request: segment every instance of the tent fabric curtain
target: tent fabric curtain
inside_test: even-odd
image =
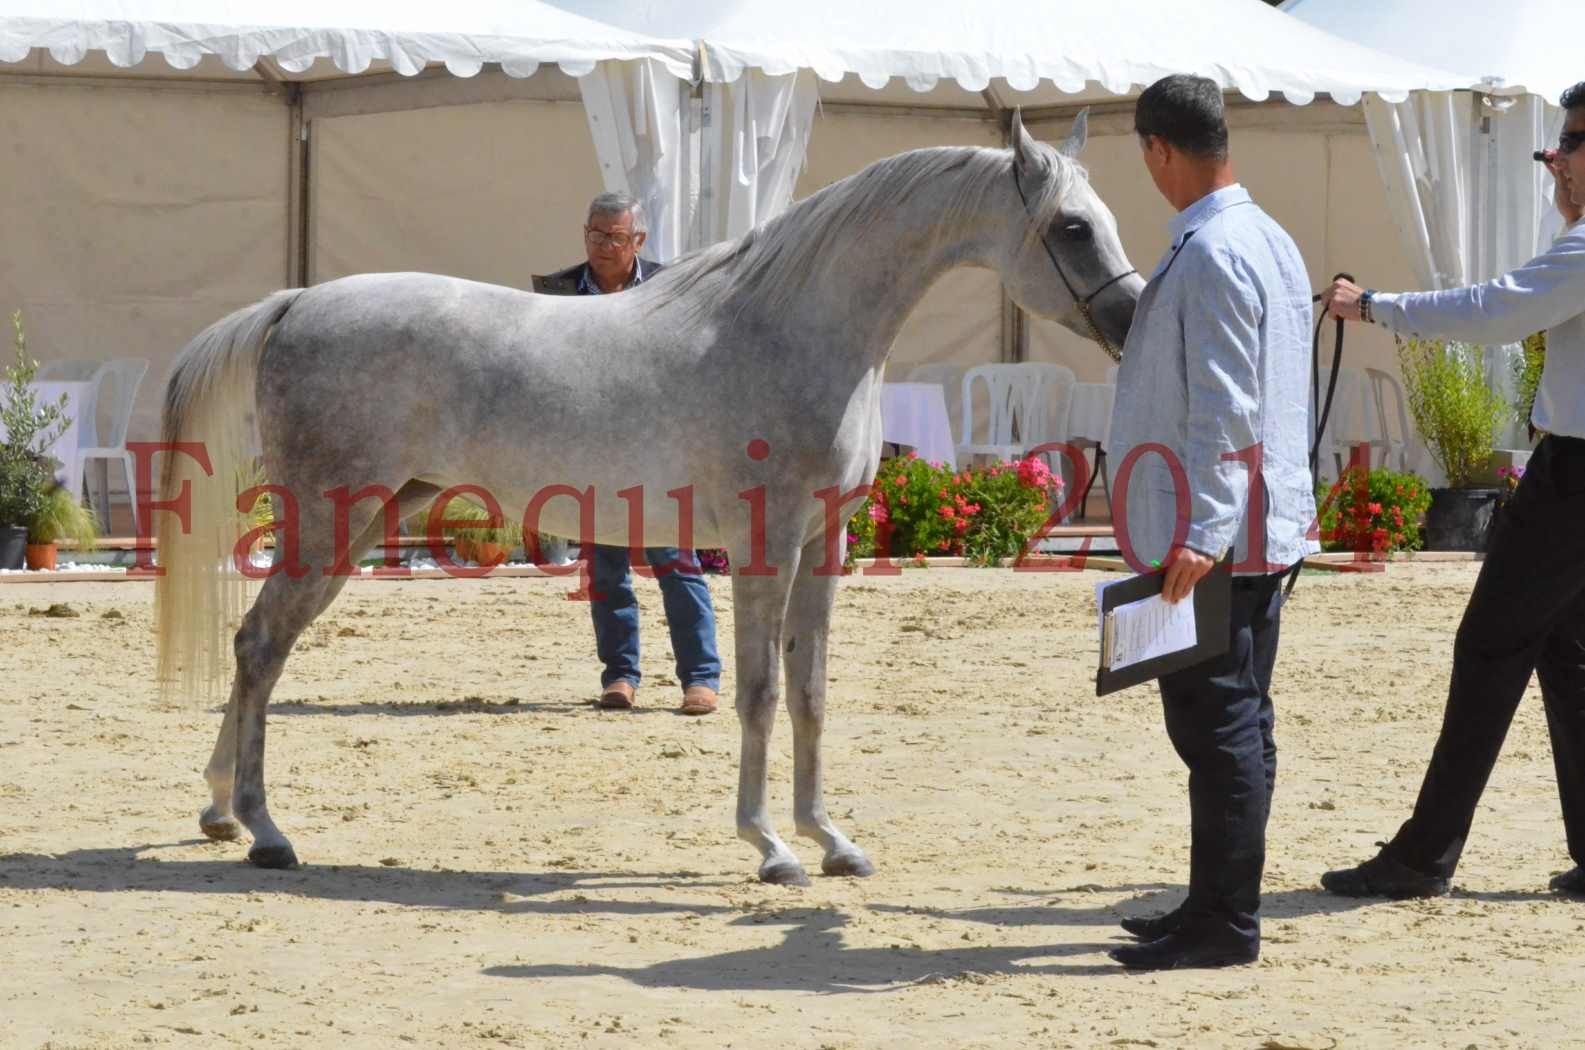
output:
[[[1438,290],[1492,279],[1533,257],[1558,234],[1562,222],[1551,202],[1552,180],[1531,157],[1533,149],[1554,139],[1563,122],[1562,112],[1535,95],[1504,99],[1460,90],[1456,92],[1416,92],[1406,102],[1392,103],[1372,96],[1363,100],[1367,124],[1392,215],[1421,288]],[[1512,399],[1519,347],[1511,345],[1489,348],[1485,363],[1490,384]],[[1499,434],[1499,444],[1524,448],[1523,427],[1516,421]]]
[[[809,74],[768,76],[753,70],[730,84],[705,84],[696,99],[690,84],[671,75],[660,62],[603,62],[579,83],[606,190],[630,193],[642,203],[649,227],[648,253],[665,263],[684,253],[738,236],[787,208],[798,175],[803,170],[818,92]]]

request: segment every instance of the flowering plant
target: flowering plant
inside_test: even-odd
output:
[[[1363,552],[1380,554],[1421,548],[1421,520],[1431,501],[1429,488],[1423,479],[1411,473],[1401,474],[1382,468],[1367,471],[1353,466],[1348,469],[1330,489],[1321,488],[1317,494],[1321,543],[1324,550]]]
[[[1505,466],[1498,468],[1496,472],[1500,480],[1500,486],[1497,502],[1498,509],[1510,502],[1525,473],[1525,466]]]
[[[730,568],[727,550],[722,548],[696,549],[696,555],[702,571],[707,574],[725,574],[729,572]]]
[[[878,554],[919,558],[928,554],[963,556],[980,565],[1017,555],[1044,524],[1063,484],[1042,460],[1034,459],[955,472],[911,454],[882,462],[867,498],[848,524],[848,561]],[[886,550],[876,550],[884,537]]]

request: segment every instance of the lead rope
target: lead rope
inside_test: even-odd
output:
[[[1318,478],[1319,451],[1328,424],[1341,366],[1344,342],[1344,320],[1335,317],[1335,332],[1332,362],[1324,400],[1320,390],[1320,336],[1327,317],[1324,308],[1316,321],[1312,337],[1312,407],[1317,423],[1314,433],[1308,459],[1313,488]],[[1290,570],[1283,596],[1285,603],[1294,590],[1304,563],[1302,556]],[[1350,273],[1338,273],[1333,280],[1355,281]],[[1321,302],[1322,292],[1312,295],[1312,304]]]

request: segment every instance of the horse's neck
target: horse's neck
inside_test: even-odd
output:
[[[966,265],[991,267],[1008,219],[1006,212],[978,214],[950,205],[954,192],[949,179],[938,184],[913,195],[901,205],[858,230],[843,234],[820,264],[818,279],[811,281],[797,310],[825,335],[808,351],[828,359],[836,341],[859,357],[854,363],[866,369],[878,368],[910,313],[937,279],[950,270]]]

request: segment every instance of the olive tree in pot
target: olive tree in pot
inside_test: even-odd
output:
[[[1436,340],[1412,339],[1398,341],[1398,351],[1410,412],[1435,461],[1447,478],[1448,487],[1431,489],[1431,504],[1425,515],[1424,534],[1426,550],[1484,551],[1494,508],[1501,489],[1482,486],[1479,480],[1488,472],[1498,427],[1505,422],[1511,409],[1501,394],[1487,384],[1481,348]]]
[[[29,522],[40,512],[55,481],[49,464],[43,455],[67,428],[64,395],[57,405],[41,405],[31,387],[38,365],[28,357],[20,311],[10,315],[15,337],[16,361],[4,368],[4,382],[0,386],[0,513],[0,569],[24,568]]]

